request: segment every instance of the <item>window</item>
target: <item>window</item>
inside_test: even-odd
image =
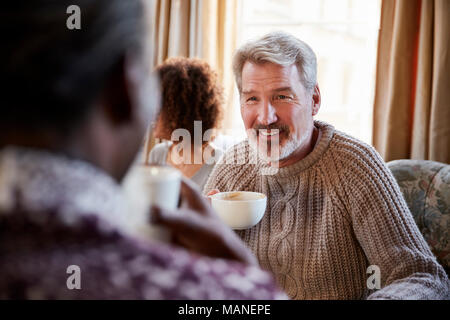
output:
[[[380,0],[241,0],[241,31],[238,46],[250,39],[259,37],[269,32],[282,30],[293,34],[310,45],[316,54],[318,62],[318,81],[322,96],[322,104],[317,119],[326,121],[334,125],[336,129],[343,131],[366,142],[371,144],[373,98],[374,92],[376,54],[380,14]],[[241,137],[245,135],[239,112],[235,112],[234,128]],[[234,104],[239,108],[239,103],[237,97]]]

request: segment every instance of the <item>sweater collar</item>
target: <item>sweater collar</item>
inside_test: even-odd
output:
[[[315,120],[314,123],[315,127],[319,129],[320,131],[319,139],[311,153],[301,160],[291,165],[285,167],[279,168],[271,168],[267,163],[261,163],[262,170],[263,174],[268,175],[279,177],[281,178],[294,176],[300,172],[305,170],[313,166],[316,162],[320,160],[328,148],[334,133],[334,127],[326,122]]]

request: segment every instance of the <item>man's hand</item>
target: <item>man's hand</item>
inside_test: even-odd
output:
[[[220,193],[220,190],[216,189],[215,189],[211,190],[211,191],[207,193],[207,199],[210,204],[211,204],[211,200],[210,196],[214,195],[215,194]]]
[[[221,221],[208,202],[202,194],[194,187],[190,181],[183,179],[181,189],[181,204],[179,209],[175,211],[164,210],[158,207],[152,207],[151,212],[151,217],[152,223],[161,225],[167,228],[173,235],[174,243],[187,249],[206,256],[235,260],[248,264],[257,264],[257,260],[251,252],[238,237],[234,232]],[[213,190],[214,194],[219,190]]]
[[[211,190],[210,192],[208,192],[207,196],[211,196],[215,194],[220,193],[220,190],[216,189]]]

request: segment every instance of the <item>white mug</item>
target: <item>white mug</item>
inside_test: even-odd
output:
[[[264,194],[255,192],[239,191],[235,191],[233,192],[222,192],[210,196],[212,206],[224,223],[234,230],[242,230],[251,228],[260,222],[265,213],[267,202],[267,196]]]
[[[140,207],[149,213],[149,208],[154,205],[167,210],[176,210],[179,202],[181,182],[181,172],[172,167],[166,166],[141,165],[136,168],[135,177],[139,182],[137,187],[141,188],[140,196],[142,200]],[[152,225],[148,215],[144,215],[138,222],[137,229],[138,234],[144,237],[164,242],[170,241],[170,233],[164,228],[160,226]]]

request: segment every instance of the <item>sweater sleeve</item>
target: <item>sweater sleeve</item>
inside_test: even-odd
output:
[[[432,253],[418,228],[393,176],[378,153],[371,146],[359,144],[353,146],[343,154],[343,160],[346,165],[346,189],[354,232],[365,253],[370,265],[378,266],[381,274],[381,288],[370,295],[368,299],[448,299],[450,285],[447,275]]]

